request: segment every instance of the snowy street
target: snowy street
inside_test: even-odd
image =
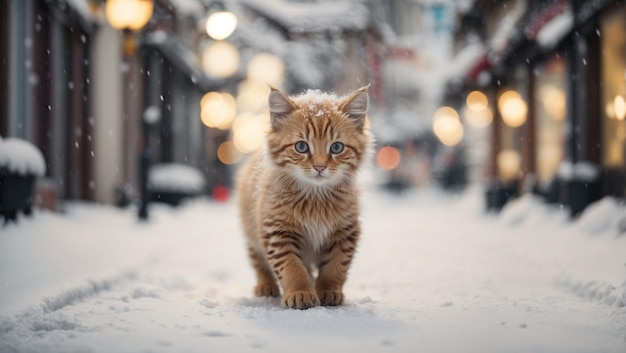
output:
[[[305,311],[281,309],[278,299],[253,298],[254,277],[247,258],[234,204],[196,200],[177,209],[154,204],[150,223],[138,224],[134,209],[120,210],[107,206],[73,203],[64,214],[41,212],[0,229],[0,352],[286,352],[299,351],[404,352],[622,352],[626,351],[626,236],[617,232],[617,223],[626,216],[623,206],[608,198],[591,206],[578,220],[569,221],[566,212],[526,196],[508,205],[499,216],[484,214],[481,190],[471,190],[458,197],[426,188],[399,197],[378,191],[364,193],[363,234],[345,289],[347,304],[337,308],[320,307]]]
[[[626,0],[0,0],[0,353],[335,353],[626,353]],[[254,293],[276,295],[276,278],[285,286],[284,304],[309,310],[282,309],[281,298],[255,297]],[[356,184],[362,186],[361,209],[356,212]],[[246,221],[247,245],[237,205]]]

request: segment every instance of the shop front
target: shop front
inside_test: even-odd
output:
[[[621,197],[625,197],[626,175],[626,29],[626,4],[622,3],[606,10],[599,19],[599,28],[601,46],[600,59],[600,72],[602,83],[600,87],[600,102],[599,117],[601,124],[601,145],[602,191],[606,194]]]

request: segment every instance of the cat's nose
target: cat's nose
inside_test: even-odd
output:
[[[316,165],[312,167],[317,171],[319,172],[317,173],[322,173],[327,167],[323,165]]]

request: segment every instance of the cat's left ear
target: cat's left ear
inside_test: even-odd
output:
[[[270,86],[271,91],[268,100],[270,112],[270,119],[272,128],[277,132],[280,128],[282,122],[288,114],[292,113],[296,108],[294,102],[276,88]]]
[[[369,103],[368,92],[369,85],[360,88],[342,102],[340,106],[340,110],[344,112],[348,117],[354,121],[357,128],[360,132],[364,126]]]

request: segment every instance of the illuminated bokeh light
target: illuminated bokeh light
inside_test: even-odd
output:
[[[392,170],[398,167],[400,163],[401,159],[401,155],[397,148],[390,146],[385,146],[380,149],[377,154],[376,159],[378,167],[384,170]]]
[[[134,31],[140,30],[142,28],[146,25],[152,16],[154,8],[153,0],[107,0],[105,6],[105,15],[107,20],[112,27],[118,30],[123,30],[128,29]]]
[[[486,127],[493,121],[493,115],[488,103],[487,95],[479,91],[471,91],[466,98],[466,105],[463,111],[464,120],[469,124],[476,127]]]
[[[229,165],[234,164],[240,161],[243,156],[241,152],[237,149],[232,141],[226,141],[219,145],[217,152],[218,159],[223,163]]]
[[[240,56],[238,50],[233,46],[227,42],[223,41],[216,41],[203,50],[202,59],[202,67],[207,74],[220,78],[227,78],[236,73],[240,65]]]
[[[272,54],[266,53],[258,53],[249,61],[247,69],[248,75],[248,79],[276,87],[280,87],[283,83],[284,77],[284,65],[282,59]]]
[[[245,113],[238,116],[233,125],[233,143],[238,150],[243,153],[249,153],[254,151],[261,147],[264,141],[265,136],[269,127],[269,113],[265,114],[257,114]]]
[[[616,114],[615,109],[614,102],[608,102],[605,107],[605,112],[608,117],[614,119],[616,118]]]
[[[211,195],[214,200],[220,202],[227,202],[230,197],[230,191],[226,186],[222,185],[216,185],[211,192]]]
[[[236,115],[236,101],[231,95],[227,93],[210,92],[205,94],[201,100],[201,119],[204,125],[208,127],[226,130],[230,128]]]
[[[566,98],[565,93],[563,90],[550,85],[547,85],[542,88],[540,92],[543,101],[543,105],[548,115],[557,121],[562,122],[565,120],[566,114]]]
[[[615,116],[618,120],[625,120],[626,116],[626,102],[623,96],[617,95],[614,99],[613,103]]]
[[[453,108],[444,106],[437,110],[433,118],[433,131],[438,138],[444,145],[451,146],[457,145],[463,139],[464,131],[457,112]]]
[[[527,116],[527,105],[519,93],[513,90],[508,90],[501,94],[498,100],[498,108],[505,124],[511,127],[519,127],[525,123]]]
[[[208,35],[212,38],[216,40],[221,40],[225,39],[231,35],[236,28],[238,23],[237,18],[233,13],[225,11],[221,11],[213,13],[209,16],[206,22],[205,28]]]
[[[266,109],[268,105],[268,96],[270,92],[269,86],[265,83],[251,79],[247,79],[239,84],[238,88],[237,105],[240,112],[256,113],[263,109]]]
[[[488,101],[487,96],[483,93],[479,91],[471,91],[466,98],[466,104],[468,108],[474,111],[480,111],[488,107]]]
[[[493,113],[489,107],[484,108],[481,110],[476,110],[466,107],[463,111],[463,116],[465,121],[469,124],[476,127],[485,127],[490,125],[493,119]]]
[[[518,177],[521,165],[521,161],[520,152],[513,150],[503,150],[498,153],[497,157],[497,161],[498,171],[501,178],[506,181],[512,180]]]

